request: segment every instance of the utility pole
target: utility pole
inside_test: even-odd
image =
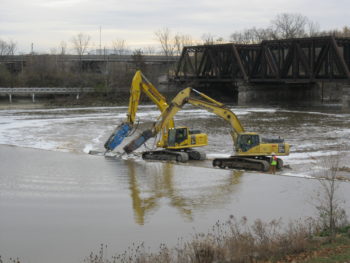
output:
[[[100,44],[99,45],[100,55],[102,55],[102,51],[101,40],[101,25],[99,28],[99,42]]]

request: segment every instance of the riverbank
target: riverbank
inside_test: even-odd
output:
[[[30,98],[23,97],[15,98],[11,104],[5,97],[0,98],[0,110],[21,109],[39,109],[65,107],[65,108],[84,107],[103,107],[124,106],[128,106],[130,93],[127,92],[116,95],[106,95],[98,93],[93,95],[89,94],[83,94],[77,100],[76,96],[65,96],[43,97],[37,96],[34,103]],[[316,111],[333,112],[350,112],[350,110],[346,110],[342,108],[342,104],[338,102],[330,103],[325,103],[309,106],[281,105],[257,105],[254,107],[273,107],[291,110],[303,110],[307,111],[311,109]],[[153,105],[155,104],[145,96],[141,96],[140,105]],[[169,101],[176,96],[176,92],[163,93]],[[228,100],[228,105],[237,105],[229,101]],[[240,107],[251,107],[248,105],[240,105]]]
[[[35,97],[35,102],[33,102],[32,97],[28,95],[22,95],[12,96],[12,104],[6,96],[0,96],[0,109],[3,108],[7,109],[8,108],[21,107],[25,104],[33,104],[32,108],[40,107],[35,105],[40,105],[44,107],[77,107],[75,106],[84,107],[93,107],[116,106],[121,106],[128,105],[129,101],[130,94],[130,90],[126,89],[126,90],[119,91],[116,93],[104,93],[100,92],[96,93],[83,93],[78,95],[43,95],[37,94]],[[162,95],[166,97],[169,101],[177,94],[177,90],[163,90]],[[146,95],[142,94],[140,99],[140,103],[152,103]],[[23,106],[28,108],[29,106]]]
[[[3,98],[0,101],[0,109],[29,109],[48,108],[65,107],[69,108],[74,107],[93,107],[116,106],[123,106],[128,105],[129,98],[129,94],[124,93],[117,96],[106,96],[99,94],[82,94],[78,100],[76,96],[67,96],[59,95],[55,96],[43,97],[37,96],[34,103],[29,97],[18,97],[13,99],[12,104],[7,100]]]
[[[218,221],[209,233],[195,233],[192,240],[186,242],[180,243],[175,247],[169,247],[165,244],[161,244],[157,253],[148,252],[143,244],[133,244],[128,250],[121,254],[116,254],[109,259],[106,255],[107,245],[101,244],[99,252],[91,252],[90,256],[85,258],[84,262],[91,263],[130,262],[142,262],[146,263],[161,262],[185,263],[218,262],[247,263],[249,262],[266,263],[314,263],[325,262],[330,263],[349,262],[350,258],[350,240],[349,225],[337,229],[337,235],[333,238],[323,235],[319,230],[316,222],[310,218],[304,222],[300,221],[290,222],[285,231],[280,230],[281,220],[273,220],[269,222],[264,222],[257,220],[249,226],[247,217],[237,221],[233,216],[229,220],[224,223]]]

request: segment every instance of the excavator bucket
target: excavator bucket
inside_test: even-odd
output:
[[[124,139],[128,135],[132,128],[132,125],[128,123],[123,123],[119,125],[110,136],[106,142],[105,142],[104,146],[107,151],[113,151],[117,146],[121,144],[121,143]]]
[[[140,136],[133,140],[129,143],[123,148],[126,153],[129,154],[137,149],[141,146],[149,139],[154,136],[151,130],[147,130],[143,132],[142,133]]]

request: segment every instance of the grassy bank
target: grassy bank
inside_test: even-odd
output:
[[[93,107],[116,106],[128,106],[129,95],[123,95],[116,97],[109,97],[99,94],[94,95],[88,94],[90,95],[83,95],[78,99],[74,96],[62,96],[42,97],[38,97],[34,103],[28,98],[16,98],[11,104],[6,100],[2,99],[0,102],[0,110],[19,109],[29,109],[52,108],[58,108],[65,107],[69,108],[80,107]]]
[[[298,221],[285,225],[279,220],[275,220],[265,223],[260,220],[256,220],[253,224],[249,225],[245,217],[238,221],[232,216],[228,221],[223,223],[217,222],[207,234],[201,233],[194,234],[192,238],[188,241],[179,241],[178,245],[172,248],[167,247],[165,244],[160,244],[158,253],[153,253],[146,249],[144,244],[135,245],[123,253],[108,258],[105,254],[107,246],[101,245],[99,252],[93,252],[83,261],[89,263],[139,262],[147,263],[160,262],[170,262],[187,263],[194,262],[198,263],[221,262],[340,262],[346,262],[350,261],[350,244],[349,227],[345,227],[337,229],[338,233],[334,238],[330,238],[321,229],[317,222],[312,219],[304,221]]]
[[[250,225],[245,217],[237,220],[232,216],[224,223],[217,222],[208,233],[195,233],[187,242],[180,238],[176,247],[169,247],[165,244],[160,244],[157,252],[153,252],[142,243],[134,244],[123,253],[111,256],[107,255],[107,245],[101,245],[98,251],[91,252],[82,262],[89,263],[135,263],[161,263],[165,262],[188,263],[216,263],[220,262],[245,263],[259,262],[264,263],[273,263],[291,262],[310,263],[327,262],[331,263],[342,262],[350,262],[350,226],[337,228],[337,234],[332,238],[319,225],[316,221],[310,218],[304,221],[295,221],[286,225],[280,220],[273,220],[269,222],[255,221]],[[0,257],[0,263],[17,263],[26,262],[26,260],[16,258],[4,259]]]
[[[0,109],[26,109],[51,107],[92,107],[115,106],[128,106],[130,94],[128,90],[122,92],[118,93],[113,93],[107,94],[103,93],[85,94],[81,94],[77,100],[76,95],[57,95],[43,96],[37,95],[34,103],[32,102],[31,97],[27,96],[18,96],[13,98],[13,102],[11,104],[6,97],[0,97]],[[143,95],[141,97],[141,103],[148,104],[153,104],[147,96]],[[176,92],[164,92],[164,94],[168,99],[172,99],[176,94]]]

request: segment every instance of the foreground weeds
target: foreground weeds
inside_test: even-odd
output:
[[[321,228],[318,220],[311,219],[295,221],[287,225],[282,224],[281,220],[273,220],[269,222],[265,222],[258,220],[249,224],[247,218],[236,219],[233,215],[225,222],[218,222],[212,227],[208,233],[196,233],[187,241],[180,239],[175,247],[169,248],[166,244],[161,244],[157,250],[157,252],[153,252],[142,243],[138,245],[134,244],[121,254],[117,254],[111,257],[107,253],[107,245],[101,244],[99,251],[97,253],[93,252],[84,259],[84,263],[131,263],[135,262],[140,263],[161,263],[165,262],[192,263],[224,263],[229,262],[246,263],[260,262],[269,263],[274,262],[278,263],[283,262],[302,262],[306,263],[321,262],[350,262],[350,226],[345,226],[341,228],[337,228],[337,232],[335,236],[327,235],[325,229]],[[0,263],[14,263],[27,262],[16,259],[3,260],[0,255]]]
[[[165,244],[161,244],[157,253],[153,253],[146,250],[143,244],[131,247],[122,254],[116,255],[109,259],[106,258],[103,251],[105,247],[102,244],[100,250],[97,254],[92,253],[83,261],[89,263],[109,263],[120,262],[124,263],[135,262],[145,263],[152,262],[179,262],[183,263],[190,262],[206,263],[213,262],[267,262],[288,261],[286,256],[299,254],[313,249],[327,239],[315,239],[314,236],[318,230],[316,222],[311,219],[304,221],[298,221],[288,224],[288,226],[282,225],[281,220],[275,220],[265,223],[260,220],[256,220],[253,224],[249,224],[245,217],[239,220],[232,216],[227,222],[217,222],[210,231],[206,234],[199,233],[194,235],[190,241],[179,241],[177,246],[173,248],[168,248]]]

